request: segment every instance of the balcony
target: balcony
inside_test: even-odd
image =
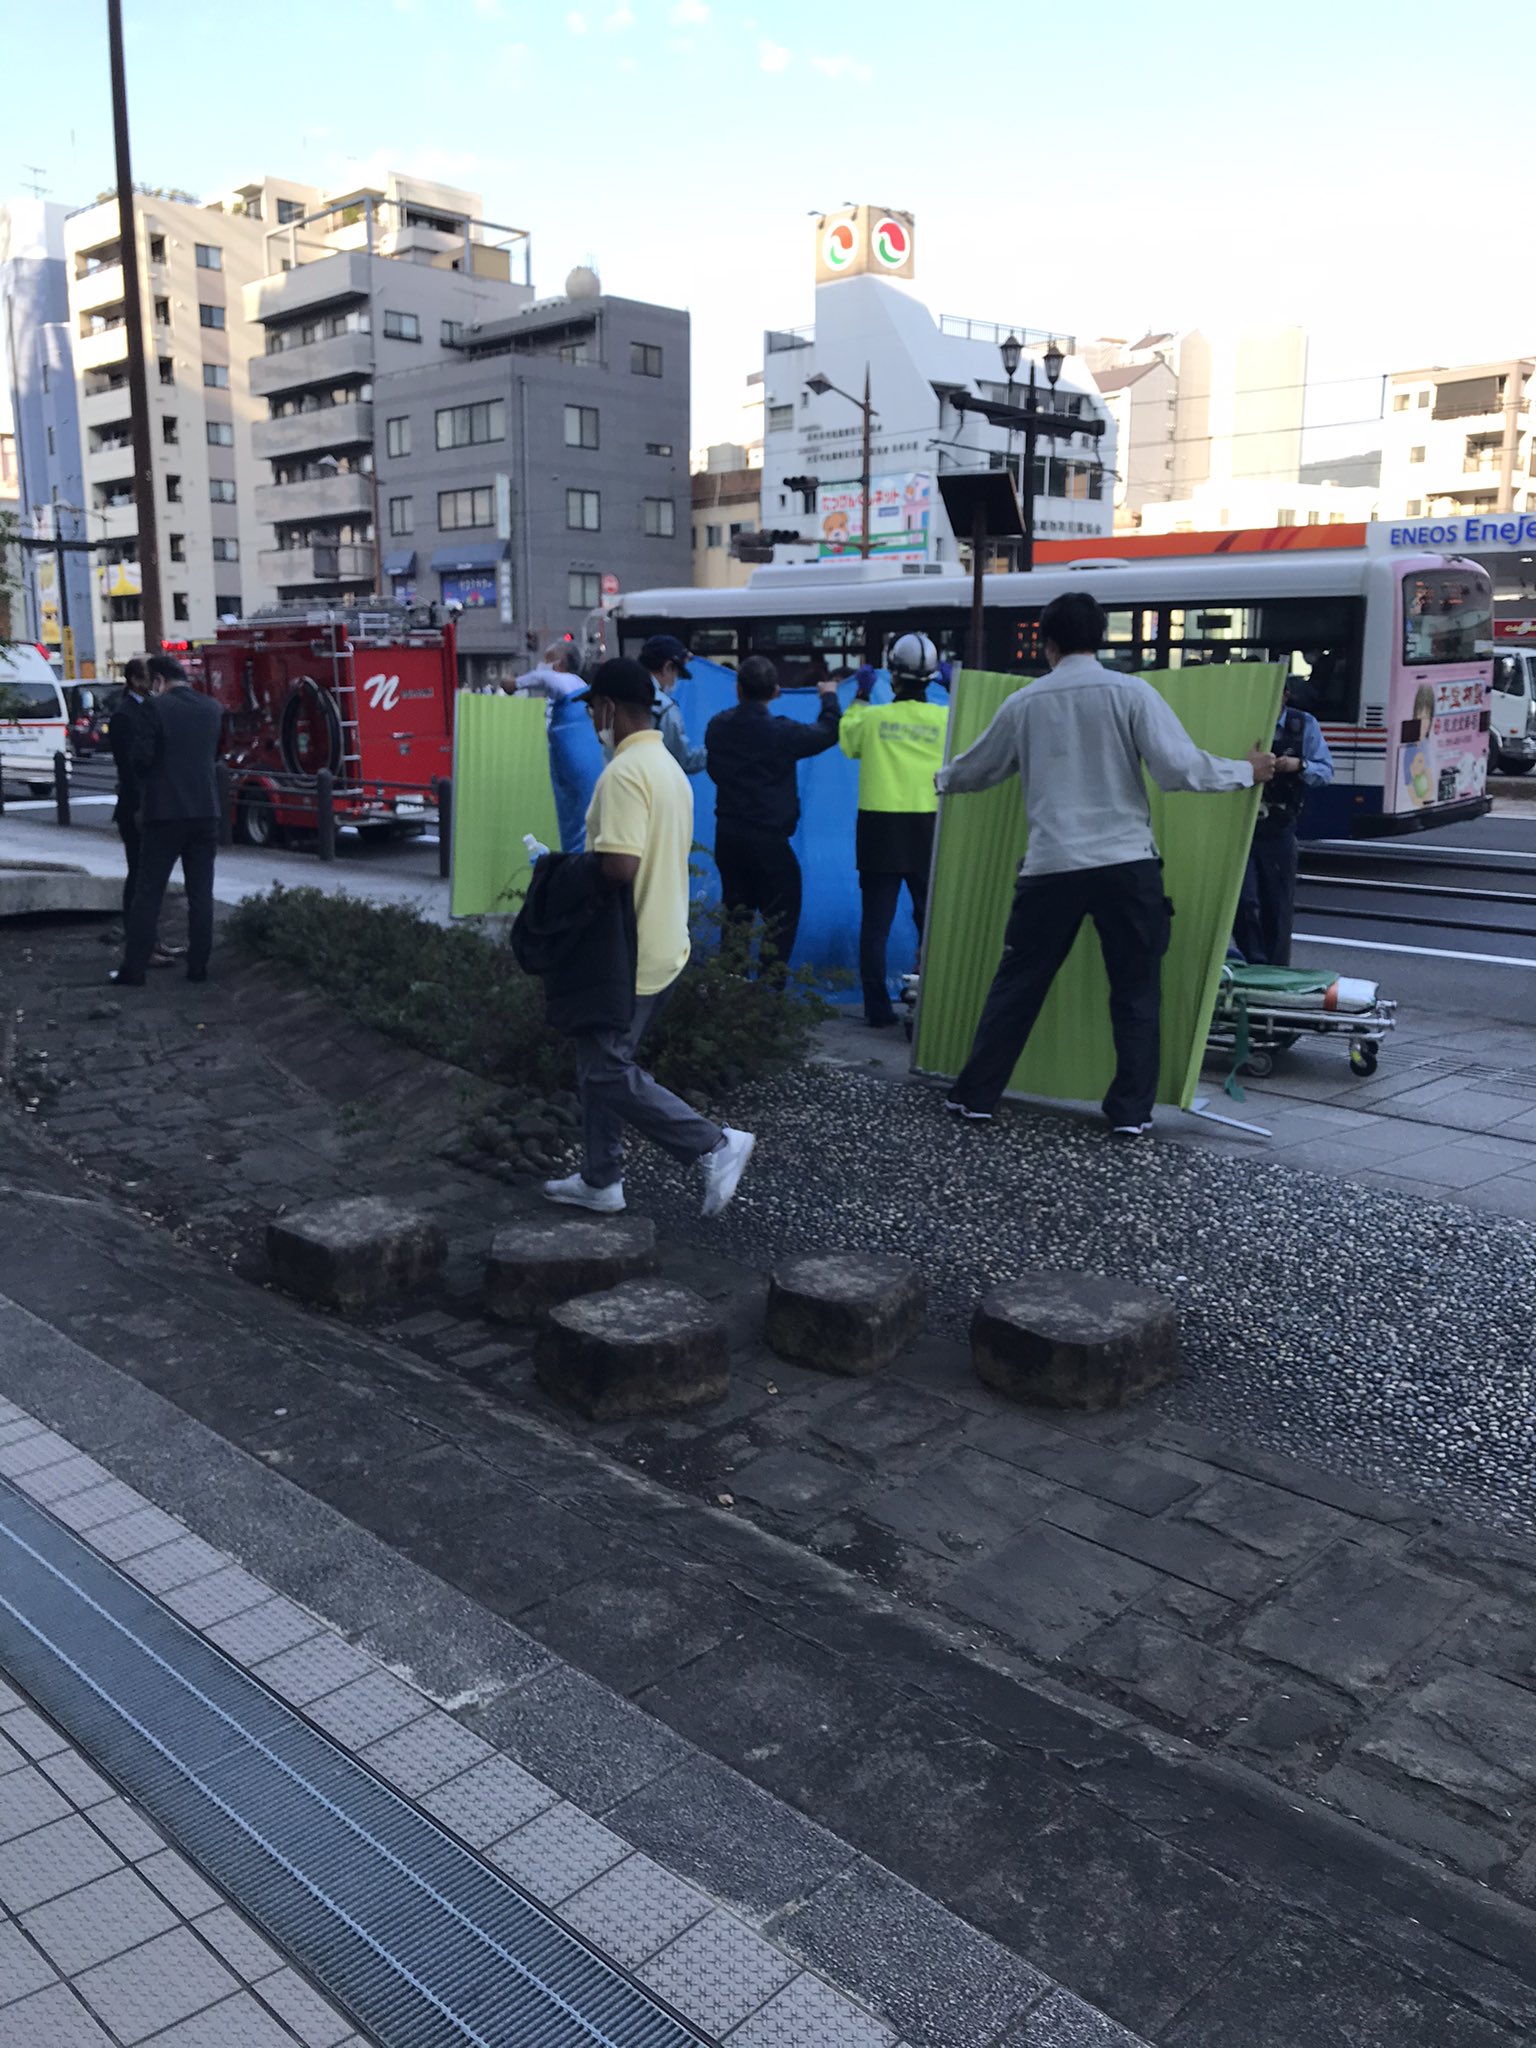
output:
[[[95,430],[91,435],[86,453],[91,456],[99,456],[122,451],[131,451],[132,445],[131,421],[122,420],[111,427]]]
[[[260,420],[252,425],[252,447],[256,458],[264,460],[287,460],[311,453],[369,445],[373,438],[372,405],[364,400],[347,404],[322,407],[278,419]]]
[[[372,367],[372,338],[368,334],[351,332],[309,344],[252,358],[249,367],[250,388],[255,397],[266,397],[279,392],[371,375]]]
[[[73,360],[77,373],[108,367],[126,361],[127,351],[127,332],[125,322],[100,332],[85,336],[76,335],[72,339]]]
[[[110,304],[120,304],[125,297],[124,270],[120,261],[105,265],[73,283],[72,304],[75,312],[89,312]]]
[[[279,590],[301,590],[320,585],[341,582],[356,586],[372,584],[374,551],[370,545],[319,542],[309,547],[264,551],[258,558],[263,581]]]
[[[323,518],[368,515],[372,504],[371,479],[365,474],[351,473],[325,476],[296,483],[259,485],[254,493],[254,509],[257,520],[266,524],[300,523]]]
[[[257,322],[286,321],[307,312],[369,297],[369,259],[364,251],[350,251],[328,255],[313,261],[301,261],[291,270],[260,279],[245,288],[245,318]],[[274,240],[272,250],[281,254],[281,241]]]

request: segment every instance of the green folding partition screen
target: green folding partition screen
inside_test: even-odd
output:
[[[542,699],[460,692],[456,702],[453,785],[450,914],[455,917],[514,913],[521,903],[532,870],[522,840],[529,832],[543,844],[558,848],[559,835],[549,769],[545,709]]]
[[[963,1065],[1000,953],[1017,871],[1028,837],[1019,783],[1012,779],[995,790],[943,800],[930,905],[915,1063],[926,1072],[953,1077]],[[1166,889],[1175,906],[1172,942],[1164,963],[1162,1058],[1158,1101],[1187,1107],[1196,1092],[1209,1020],[1238,900],[1258,801],[1256,790],[1214,795],[1164,794],[1149,784],[1153,827],[1165,864]],[[1011,1080],[1013,1091],[1068,1101],[1098,1101],[1114,1070],[1106,978],[1093,926],[1085,923]],[[1148,675],[1198,745],[1216,754],[1240,758],[1275,731],[1285,673],[1276,663],[1197,666]],[[1006,698],[1029,681],[1010,676],[970,672],[957,680],[951,726],[951,753],[960,753],[978,737]]]

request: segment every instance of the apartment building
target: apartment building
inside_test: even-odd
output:
[[[329,195],[269,232],[262,274],[245,292],[245,308],[258,352],[251,363],[251,391],[262,411],[252,441],[266,475],[254,494],[264,601],[350,600],[385,588],[378,547],[380,449],[375,445],[376,391],[384,379],[419,371],[433,381],[460,362],[467,339],[521,311],[532,300],[526,232],[482,221],[479,194],[393,173],[383,185]]]
[[[1384,424],[1380,500],[1382,518],[1453,518],[1470,514],[1536,511],[1536,434],[1532,427],[1531,400],[1536,388],[1536,359],[1524,357],[1482,364],[1399,371],[1390,375]]]
[[[262,274],[267,262],[266,223],[306,212],[318,196],[307,186],[264,177],[205,204],[144,192],[135,195],[136,235],[150,391],[152,462],[157,512],[161,613],[168,640],[211,635],[221,617],[238,615],[256,602],[255,560],[257,528],[249,363],[260,338],[244,319],[244,287]],[[106,543],[97,554],[98,622],[119,646],[118,659],[133,651],[131,630],[140,620],[142,591],[134,494],[123,267],[116,197],[71,214],[65,225],[69,326],[82,438],[82,471],[91,536]]]
[[[566,632],[579,633],[585,615],[614,590],[686,585],[691,581],[689,450],[689,317],[684,312],[602,294],[597,277],[585,269],[571,273],[564,296],[467,330],[434,361],[380,369],[373,406],[382,426],[378,471],[386,588],[402,601],[458,604],[461,671],[468,684],[509,683],[542,647]]]
[[[751,579],[751,561],[742,558],[748,550],[741,545],[745,538],[759,533],[761,525],[761,448],[756,449],[757,464],[750,459],[753,452],[739,443],[712,444],[704,453],[703,466],[695,469],[691,482],[693,522],[692,538],[693,580],[697,587],[741,587]],[[772,561],[772,549],[760,545],[757,558]]]

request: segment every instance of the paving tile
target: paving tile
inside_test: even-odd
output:
[[[0,1405],[0,1445],[8,1445],[43,1432],[43,1426],[7,1402]]]
[[[22,1695],[0,1680],[0,1716],[23,1705]]]
[[[230,1974],[187,1928],[177,1928],[86,1972],[76,1979],[76,1988],[83,1999],[126,2048],[231,1995],[240,1987]]]
[[[118,1870],[24,1915],[23,1926],[47,1953],[62,1976],[72,1976],[173,1928],[177,1919],[169,1905],[132,1870]]]
[[[1017,1536],[984,1561],[957,1575],[945,1590],[944,1602],[1013,1638],[1038,1657],[1053,1658],[1157,1585],[1159,1576],[1143,1564],[1115,1554],[1056,1527],[1041,1526]]]
[[[33,1765],[0,1776],[0,1845],[64,1817],[72,1809],[53,1784]]]
[[[415,1799],[495,1755],[492,1746],[441,1711],[431,1710],[416,1721],[360,1751],[359,1758],[395,1788]]]
[[[276,2012],[308,2048],[335,2048],[352,2030],[351,2021],[341,2017],[307,1981],[292,1969],[284,1969],[276,1975],[263,1980],[257,1988],[257,1995]]]
[[[376,1669],[372,1658],[335,1634],[325,1634],[252,1666],[252,1672],[292,1705],[303,1707]]]
[[[44,1429],[8,1444],[0,1445],[0,1475],[15,1480],[26,1474],[79,1455],[73,1444],[51,1431]]]
[[[488,1848],[488,1859],[525,1890],[546,1905],[556,1907],[632,1853],[630,1845],[578,1809],[562,1802]]]
[[[665,1870],[642,1853],[636,1851],[564,1903],[560,1916],[605,1954],[628,1969],[637,1968],[709,1912],[711,1903],[703,1893]]]
[[[894,2048],[897,2036],[834,1992],[818,1979],[803,1973],[725,2037],[728,2048],[812,2048]]]
[[[126,1860],[137,1863],[167,1846],[164,1839],[138,1810],[122,1798],[115,1797],[93,1808],[89,1816],[92,1824],[100,1830]]]
[[[50,1964],[20,1929],[8,1921],[0,1919],[0,2009],[55,1982],[57,1976]],[[0,2039],[6,2038],[4,2020],[0,2018]]]
[[[71,1815],[10,1842],[0,1863],[0,1903],[17,1915],[120,1867],[120,1857],[83,1818]]]
[[[115,1796],[113,1787],[75,1752],[66,1750],[39,1760],[38,1767],[63,1794],[77,1810],[88,1811],[99,1803]]]
[[[158,1507],[145,1507],[92,1528],[89,1539],[91,1547],[112,1561],[120,1563],[145,1551],[159,1548],[184,1536],[186,1532],[180,1524]]]
[[[1362,1697],[1385,1683],[1395,1668],[1468,1601],[1466,1586],[1403,1571],[1375,1552],[1343,1542],[1330,1548],[1306,1574],[1255,1615],[1241,1632],[1240,1645]]]
[[[251,1983],[258,1982],[284,1967],[284,1959],[239,1912],[228,1906],[221,1906],[199,1917],[192,1923],[197,1931],[242,1978]]]
[[[1112,2020],[1064,1990],[1055,1991],[1004,2035],[996,2048],[1146,2048],[1143,2043]]]
[[[247,1991],[214,2005],[152,2037],[146,2048],[294,2048],[295,2035]],[[358,2036],[351,2037],[362,2048],[371,2048]]]
[[[0,1716],[0,1732],[28,1757],[35,1760],[50,1756],[69,1747],[64,1738],[36,1711],[26,1706]]]
[[[219,1572],[229,1566],[229,1558],[199,1537],[184,1533],[167,1543],[134,1556],[122,1568],[147,1591],[160,1598],[173,1589]]]
[[[731,1915],[715,1910],[656,1954],[638,1972],[641,1980],[706,2032],[719,2035],[745,2020],[797,1974],[797,1965]]]
[[[54,1985],[4,2009],[3,2024],[4,2048],[114,2048],[110,2039],[67,1985]]]
[[[554,1790],[506,1757],[494,1755],[424,1795],[421,1805],[472,1847],[482,1848],[519,1829],[557,1804]]]
[[[180,1914],[189,1918],[204,1913],[224,1903],[219,1893],[176,1851],[165,1849],[138,1865],[139,1874],[148,1879]]]
[[[228,1620],[205,1627],[204,1634],[238,1664],[251,1665],[284,1652],[325,1631],[321,1622],[284,1598],[274,1596]]]
[[[163,1595],[164,1603],[192,1627],[202,1629],[227,1620],[263,1603],[271,1597],[269,1588],[238,1566],[232,1565],[169,1591]]]
[[[18,1489],[40,1504],[51,1505],[70,1495],[108,1481],[111,1475],[93,1459],[83,1454],[77,1455],[16,1476],[14,1482]]]
[[[388,1671],[374,1670],[307,1704],[306,1714],[349,1750],[358,1750],[422,1717],[426,1704],[423,1695]]]
[[[5,1736],[0,1735],[0,1777],[26,1766],[27,1759],[24,1753]]]
[[[56,1518],[77,1533],[87,1537],[95,1527],[138,1511],[149,1505],[140,1494],[122,1482],[115,1479],[60,1500],[53,1509]]]

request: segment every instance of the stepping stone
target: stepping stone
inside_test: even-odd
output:
[[[873,1253],[806,1254],[782,1263],[771,1274],[765,1325],[765,1342],[780,1356],[820,1371],[857,1376],[871,1375],[890,1363],[923,1328],[926,1300],[925,1286],[917,1269],[901,1258]]]
[[[487,1312],[511,1321],[533,1321],[561,1301],[610,1289],[627,1281],[652,1276],[658,1269],[655,1225],[652,1218],[622,1214],[606,1218],[570,1216],[536,1216],[510,1223],[496,1232],[485,1266],[484,1303]]]
[[[1154,1291],[1116,1280],[1069,1272],[1036,1271],[992,1290],[977,1307],[971,1326],[972,1359],[980,1380],[1015,1400],[1052,1407],[1096,1410],[1123,1405],[1130,1398],[1179,1375],[1178,1321],[1172,1303]]]
[[[534,1346],[534,1366],[541,1386],[592,1420],[605,1421],[693,1407],[722,1399],[728,1389],[726,1328],[714,1309],[699,1296],[669,1282],[636,1279],[613,1289],[558,1305],[550,1311]]]
[[[329,1307],[353,1310],[433,1281],[448,1256],[443,1229],[430,1218],[391,1198],[374,1196],[333,1200],[282,1216],[268,1224],[267,1250],[277,1281],[286,1291]]]

